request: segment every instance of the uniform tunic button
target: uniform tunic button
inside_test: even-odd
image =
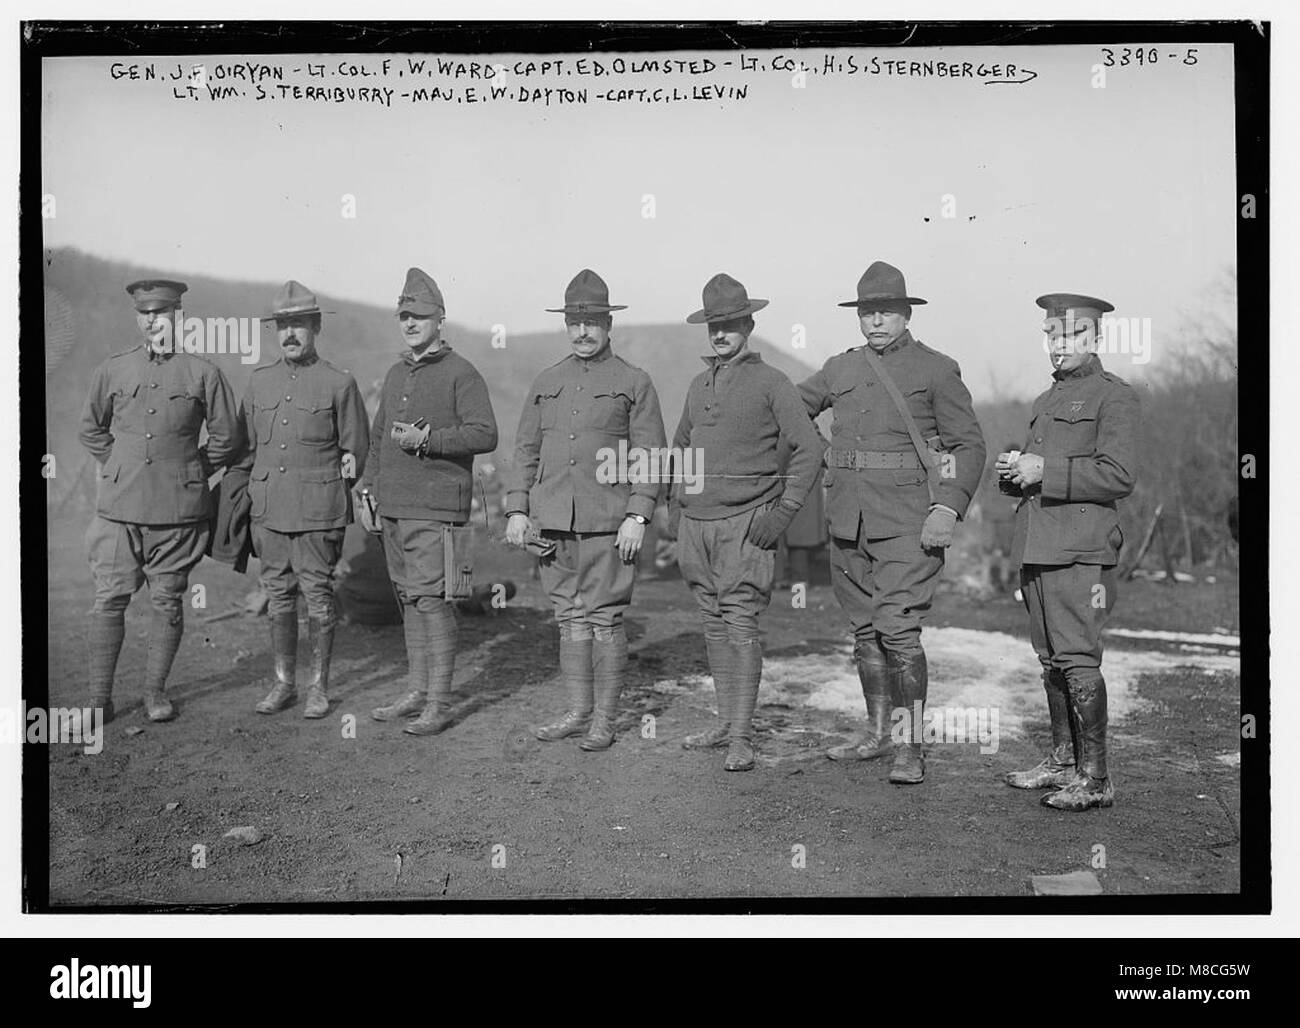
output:
[[[153,381],[150,385],[151,388],[156,388],[158,387],[158,383],[154,382]]]
[[[1041,444],[1043,440],[1041,439],[1043,438],[1039,437],[1035,439],[1035,443]]]
[[[404,395],[401,399],[401,402],[405,402],[404,403],[408,401],[408,397]]]
[[[568,463],[573,466],[576,462],[574,459],[570,459]]]
[[[282,424],[284,425],[288,425],[289,423],[288,419],[284,418],[283,420],[282,418]]]
[[[287,448],[287,444],[283,443],[279,444],[279,445],[282,450]]]
[[[151,408],[147,410],[148,415],[152,415],[156,414],[156,409]]]
[[[575,408],[572,412],[573,415],[575,415],[579,414],[579,411],[576,409]]]
[[[576,439],[576,435],[574,434],[570,434],[569,438],[572,440]]]
[[[146,464],[151,464],[152,462],[152,458],[146,458],[145,461]]]
[[[280,472],[283,473],[287,470],[284,466],[280,466],[279,469]]]
[[[292,399],[291,395],[286,395],[285,400],[287,401],[291,401]]]
[[[152,433],[146,433],[145,436],[146,439],[152,439],[153,437]]]

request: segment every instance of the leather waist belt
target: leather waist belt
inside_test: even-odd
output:
[[[921,469],[922,465],[916,453],[912,450],[902,451],[883,451],[837,450],[828,450],[827,461],[829,467],[859,470],[888,470]]]

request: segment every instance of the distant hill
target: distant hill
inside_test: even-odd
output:
[[[84,507],[93,496],[93,484],[72,480],[69,471],[89,473],[88,456],[77,440],[81,412],[94,368],[111,354],[136,344],[139,339],[125,285],[144,276],[168,277],[168,270],[102,259],[71,249],[59,249],[46,252],[46,329],[45,334],[48,450],[60,459],[61,486],[50,491],[61,502],[75,485],[80,495],[69,506]],[[487,379],[500,430],[499,456],[511,453],[522,404],[536,374],[569,353],[560,315],[555,315],[555,331],[507,337],[505,348],[493,348],[490,334],[447,322],[443,334],[453,347],[473,363]],[[649,373],[659,393],[668,435],[675,429],[690,380],[704,367],[699,358],[707,350],[703,327],[686,325],[625,325],[615,321],[614,350]],[[332,362],[353,372],[364,393],[369,393],[402,351],[392,309],[317,296],[323,308],[336,313],[325,318],[319,342],[320,352]],[[282,282],[241,282],[187,275],[188,285],[186,315],[196,317],[254,316],[266,311]],[[755,336],[752,345],[769,362],[797,382],[816,369]],[[232,355],[215,359],[240,397],[253,368]],[[262,363],[278,356],[273,333],[268,327],[262,335]],[[36,342],[25,340],[27,352]]]

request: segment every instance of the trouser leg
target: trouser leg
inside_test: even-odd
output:
[[[624,627],[621,622],[613,626],[593,626],[592,654],[594,689],[594,709],[590,727],[579,743],[580,749],[592,751],[605,749],[612,745],[615,735],[615,726],[628,658],[628,645]]]
[[[827,755],[834,760],[870,760],[890,754],[894,750],[890,727],[890,715],[893,705],[891,675],[886,656],[874,632],[860,633],[855,641],[854,658],[867,713],[866,728],[860,738],[828,750]]]
[[[710,557],[709,546],[714,530],[713,522],[683,516],[678,531],[678,565],[681,576],[696,600],[704,627],[706,653],[713,682],[720,725],[686,736],[682,744],[685,749],[702,749],[724,747],[728,742],[735,686],[733,654],[728,641],[727,628],[719,605],[718,588],[715,571]]]
[[[270,690],[264,699],[256,705],[256,712],[267,714],[279,712],[293,703],[296,698],[296,661],[298,638],[298,620],[296,610],[272,612],[269,617],[273,662],[273,679]]]
[[[125,636],[125,612],[134,593],[145,580],[139,529],[96,516],[89,526],[86,537],[87,552],[95,584],[95,597],[88,625],[87,646],[88,687],[92,706],[100,708],[105,722],[112,720],[114,714],[112,696],[116,668]]]
[[[389,703],[371,710],[371,717],[378,721],[387,721],[418,715],[426,705],[428,684],[428,644],[425,619],[420,615],[413,603],[403,601],[401,605],[405,646],[408,662],[407,691]]]
[[[415,720],[404,726],[403,731],[413,735],[436,735],[451,725],[451,698],[458,633],[458,627],[453,606],[440,596],[422,596],[416,602],[417,615],[423,619],[427,657],[427,690],[424,710]]]
[[[323,718],[329,711],[329,691],[333,648],[336,626],[333,620],[328,621],[311,615],[308,622],[312,665],[306,702],[302,716],[309,719]]]
[[[1047,699],[1051,724],[1052,752],[1038,764],[1027,770],[1009,772],[1005,777],[1006,783],[1014,788],[1035,789],[1065,786],[1074,776],[1077,763],[1075,721],[1070,709],[1066,679],[1063,673],[1051,668],[1044,668],[1042,677]]]

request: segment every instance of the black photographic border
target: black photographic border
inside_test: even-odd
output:
[[[51,906],[49,898],[49,773],[46,746],[22,746],[22,909],[28,913],[425,913],[982,914],[1264,914],[1272,910],[1268,563],[1268,406],[1257,387],[1252,403],[1241,405],[1240,382],[1269,382],[1269,107],[1271,25],[1241,21],[843,22],[291,22],[169,23],[34,21],[20,25],[20,395],[19,496],[21,511],[22,693],[29,706],[48,705],[46,480],[41,476],[45,420],[41,132],[42,58],[68,56],[329,53],[434,52],[444,54],[547,53],[616,50],[627,52],[854,46],[859,47],[1118,45],[1131,43],[1232,44],[1234,51],[1236,191],[1222,201],[1239,206],[1244,193],[1256,196],[1257,217],[1237,219],[1239,455],[1254,455],[1258,477],[1240,480],[1240,583],[1260,583],[1241,594],[1241,712],[1255,715],[1256,737],[1241,746],[1240,892],[1235,894],[1166,894],[1091,898],[1041,897],[701,898],[679,899],[329,902]]]

